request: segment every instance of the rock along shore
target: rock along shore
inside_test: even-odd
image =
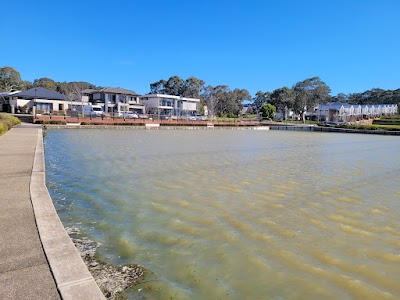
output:
[[[119,299],[126,289],[138,284],[140,280],[145,274],[145,269],[138,265],[133,264],[122,266],[114,266],[99,260],[96,254],[97,249],[102,245],[85,237],[83,237],[78,227],[65,227],[66,232],[67,232],[81,256],[87,267],[101,290],[107,299]]]

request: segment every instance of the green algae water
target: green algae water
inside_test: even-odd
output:
[[[101,243],[100,254],[112,264],[138,263],[152,272],[140,283],[125,294],[130,299],[400,299],[400,137],[389,136],[279,131],[228,130],[83,130],[49,130],[45,140],[47,184],[59,215],[65,226],[78,226],[88,237]]]

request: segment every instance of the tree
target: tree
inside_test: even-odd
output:
[[[270,103],[283,113],[283,117],[286,121],[287,117],[287,114],[288,110],[293,108],[295,100],[295,92],[287,87],[285,87],[274,90],[270,96]]]
[[[209,86],[205,87],[201,98],[203,105],[207,105],[210,116],[218,115],[219,116],[227,115],[232,117],[240,115],[243,106],[242,103],[245,100],[250,100],[251,96],[249,92],[245,89],[236,89],[231,91],[228,86],[224,85],[219,85],[215,87]]]
[[[42,87],[50,90],[57,91],[58,89],[59,83],[54,81],[54,80],[44,77],[46,78],[35,79],[33,83],[33,86],[36,87]]]
[[[0,91],[4,91],[9,92],[17,90],[21,88],[21,85],[22,81],[20,75],[20,73],[11,67],[7,66],[0,68]]]
[[[22,81],[20,85],[20,89],[23,90],[27,90],[33,88],[33,86],[32,82],[28,81]]]
[[[273,105],[269,103],[263,105],[260,111],[262,113],[262,117],[267,119],[270,120],[274,118],[276,110],[276,107]]]
[[[252,98],[249,92],[245,89],[240,89],[236,88],[236,89],[232,91],[227,94],[226,105],[226,110],[228,114],[236,116],[242,115],[241,114],[243,106],[243,101],[247,100],[251,100]]]
[[[212,96],[215,102],[214,105],[214,111],[215,115],[222,116],[223,114],[227,114],[226,105],[227,95],[229,91],[229,87],[225,85],[219,85],[215,87],[214,87],[212,92]]]
[[[204,88],[204,86],[205,82],[195,77],[189,77],[182,83],[181,90],[181,95],[179,96],[194,98],[200,98],[200,95]]]
[[[166,80],[160,79],[162,80],[150,84],[150,94],[166,94],[184,97],[199,98],[202,91],[203,91],[205,82],[195,77],[190,77],[185,80],[175,75]]]
[[[165,94],[164,89],[165,84],[166,86],[166,82],[165,80],[161,80],[157,82],[155,82],[150,84],[150,94]]]
[[[165,87],[164,85],[165,93],[166,94],[178,96],[181,96],[182,94],[182,86],[184,81],[178,76],[171,76],[167,81]]]
[[[301,82],[296,83],[292,88],[295,92],[295,96],[293,106],[294,111],[302,116],[303,123],[305,121],[305,114],[308,109],[318,104],[323,101],[328,97],[330,92],[330,88],[318,77],[313,77],[305,80]]]
[[[211,117],[215,116],[216,112],[217,94],[215,90],[215,88],[210,85],[205,87],[204,86],[203,92],[201,95],[200,99],[203,106],[207,106],[208,114],[209,117]]]
[[[255,108],[257,113],[258,115],[258,113],[262,107],[262,106],[268,102],[270,95],[270,93],[268,92],[265,93],[261,91],[258,91],[255,96],[252,100],[253,100],[253,105]]]

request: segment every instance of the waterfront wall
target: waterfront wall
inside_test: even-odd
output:
[[[94,299],[105,299],[94,279],[88,270],[81,257],[64,228],[53,205],[53,203],[45,183],[45,167],[44,158],[43,135],[42,130],[39,129],[30,186],[31,199],[41,242],[59,291],[63,299],[79,300]]]

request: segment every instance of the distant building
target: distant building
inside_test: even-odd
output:
[[[141,102],[145,105],[147,113],[152,114],[156,114],[172,116],[180,116],[193,114],[198,111],[198,104],[200,103],[200,99],[183,97],[171,95],[159,94],[148,94],[140,97]]]
[[[15,91],[11,92],[0,92],[0,111],[2,112],[6,112],[11,113],[11,107],[10,100],[11,100],[13,95],[20,92],[21,91]],[[14,108],[15,110],[15,107]]]
[[[353,105],[345,103],[341,103],[329,103],[321,105],[316,108],[316,115],[318,120],[323,121],[346,122],[350,122],[365,119],[374,118],[378,118],[384,116],[389,116],[398,114],[398,108],[397,104],[392,104],[370,105],[366,104],[362,105],[355,104]]]
[[[120,88],[104,88],[99,90],[87,89],[82,91],[82,102],[90,102],[90,103],[102,106],[105,112],[112,113],[110,112],[125,111],[130,111],[138,113],[144,113],[145,109],[144,105],[140,101],[140,95],[133,91]]]
[[[49,113],[55,111],[64,111],[68,109],[68,98],[64,95],[60,93],[40,87],[36,87],[25,91],[13,93],[7,96],[7,102],[3,108],[10,112],[25,112],[32,111],[33,107],[36,106],[36,113]]]

